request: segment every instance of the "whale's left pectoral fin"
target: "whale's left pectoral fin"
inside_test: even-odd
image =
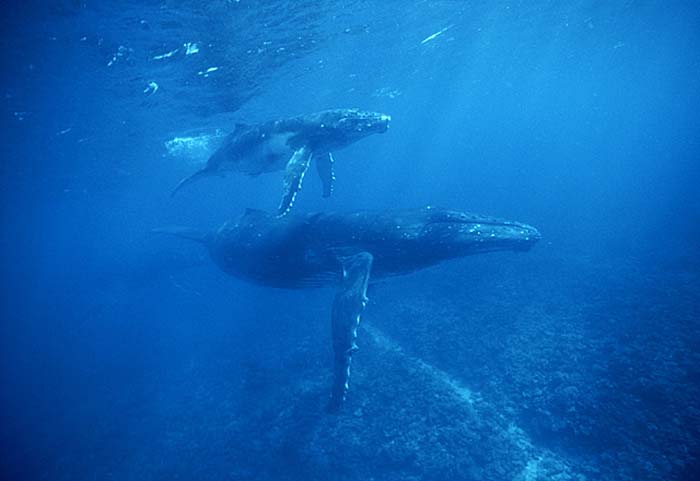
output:
[[[343,270],[342,283],[335,297],[332,310],[332,330],[334,357],[334,377],[330,402],[327,409],[332,412],[338,411],[343,405],[349,385],[350,367],[353,353],[358,349],[356,344],[357,332],[361,315],[368,300],[367,295],[367,288],[374,256],[367,252],[362,252],[354,255],[340,258]]]
[[[278,216],[285,216],[290,210],[297,194],[301,188],[304,176],[309,166],[311,160],[312,154],[311,150],[304,146],[294,152],[286,166],[283,183],[283,196],[278,209]]]
[[[315,156],[316,167],[323,186],[323,197],[330,197],[333,191],[333,187],[335,179],[334,166],[334,159],[332,153],[328,152],[327,155],[321,155]]]

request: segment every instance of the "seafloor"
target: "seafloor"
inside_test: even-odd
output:
[[[154,316],[174,318],[151,347],[150,371],[139,373],[133,392],[100,393],[101,400],[91,412],[90,398],[82,401],[85,420],[83,443],[63,459],[63,466],[47,466],[46,479],[79,479],[81,470],[97,479],[318,480],[494,480],[647,480],[692,479],[698,467],[700,383],[696,291],[699,268],[686,258],[669,261],[625,257],[600,259],[550,254],[545,247],[526,254],[498,254],[461,260],[434,269],[372,285],[359,339],[361,347],[354,360],[351,390],[344,413],[335,416],[323,413],[330,382],[330,290],[282,291],[252,287],[224,277],[207,264],[170,276],[172,306],[151,303]],[[128,295],[147,305],[153,289],[162,289],[162,280],[156,279]],[[128,315],[131,303],[115,303],[109,316]],[[227,304],[234,311],[229,319],[213,318],[208,312],[221,312]],[[265,305],[252,305],[247,299],[269,299]],[[201,312],[195,320],[182,312]]]

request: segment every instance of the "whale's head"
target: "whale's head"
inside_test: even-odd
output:
[[[353,109],[336,109],[320,112],[314,116],[313,122],[316,140],[320,144],[326,144],[330,148],[344,147],[369,135],[386,132],[392,117],[383,113]]]
[[[476,245],[484,245],[484,250],[529,251],[541,238],[541,233],[534,227],[523,223],[508,221],[488,221],[474,225],[470,230],[476,232]]]
[[[422,232],[424,241],[431,246],[430,252],[437,258],[447,258],[491,252],[506,251],[526,251],[533,247],[541,238],[539,231],[534,227],[527,224],[468,213],[435,209],[428,209],[424,211],[428,220]]]
[[[369,111],[365,111],[358,109],[343,109],[338,112],[335,128],[348,133],[348,135],[356,135],[360,138],[370,134],[386,132],[389,126],[391,120],[391,116],[383,113]]]
[[[456,230],[460,233],[457,237],[459,244],[469,246],[470,253],[479,253],[499,251],[528,251],[541,239],[541,235],[535,227],[523,223],[478,216],[474,216],[470,221],[462,224]]]

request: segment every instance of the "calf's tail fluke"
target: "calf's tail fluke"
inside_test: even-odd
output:
[[[166,227],[154,229],[151,232],[155,234],[164,234],[178,237],[194,241],[205,244],[207,243],[210,237],[208,233],[202,232],[195,229],[185,227],[171,226],[170,227]]]
[[[210,174],[207,169],[202,169],[189,176],[182,179],[171,193],[171,197],[174,197],[179,190],[188,185]]]

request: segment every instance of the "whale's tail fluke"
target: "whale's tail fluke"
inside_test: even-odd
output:
[[[210,234],[196,230],[191,228],[175,226],[171,226],[169,227],[157,228],[150,231],[155,234],[163,234],[170,235],[190,240],[204,244],[208,243],[210,239]]]
[[[211,170],[205,168],[200,170],[189,176],[182,179],[171,193],[171,197],[174,197],[179,190],[188,185],[200,179],[211,175]]]

